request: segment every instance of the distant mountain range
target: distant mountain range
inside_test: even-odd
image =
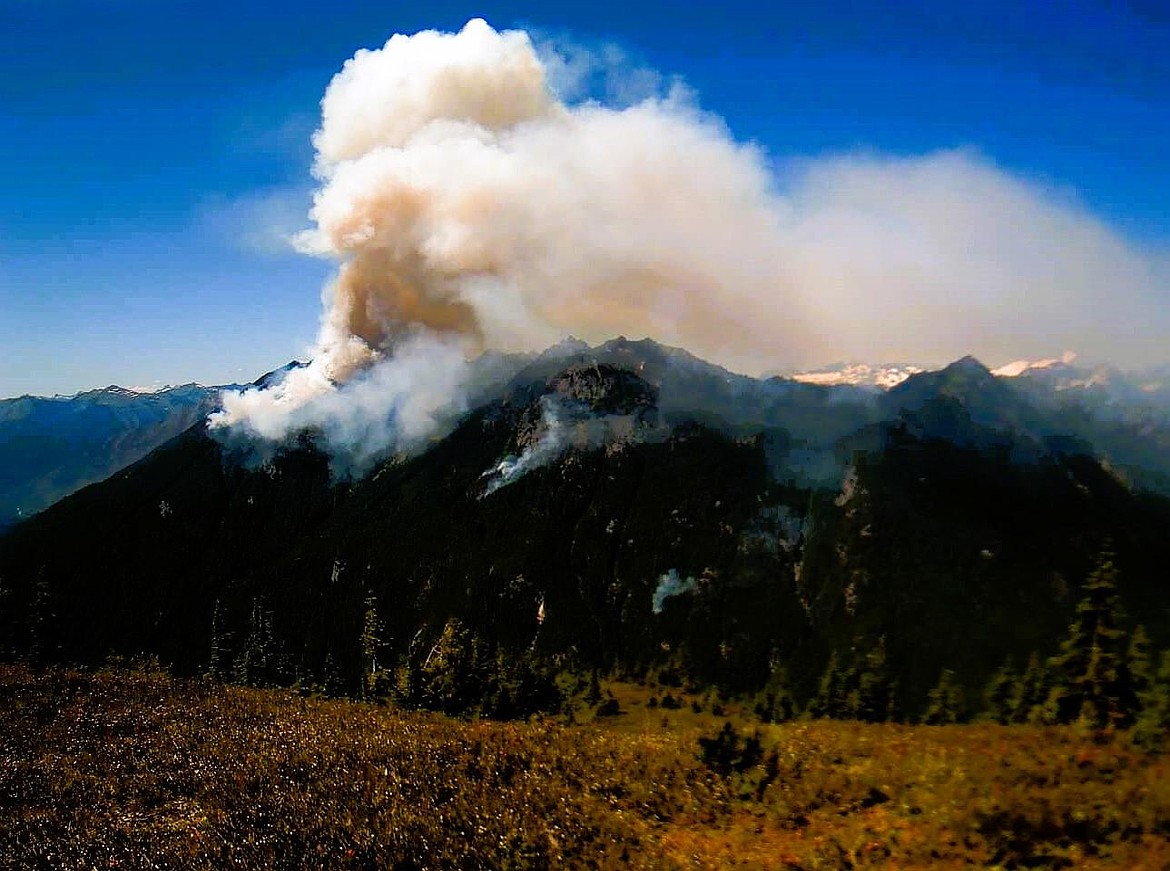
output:
[[[292,362],[260,377],[251,385],[202,386],[194,383],[146,391],[112,386],[68,396],[29,396],[0,400],[0,529],[33,514],[81,487],[107,478],[215,411],[222,390],[251,386],[268,386],[302,363]],[[533,366],[592,356],[618,366],[630,363],[634,345],[644,350],[638,365],[651,367],[650,374],[661,381],[664,413],[717,420],[722,426],[749,430],[782,423],[798,444],[789,458],[792,473],[817,481],[837,474],[836,464],[825,459],[829,435],[840,436],[868,421],[875,402],[887,416],[897,412],[900,399],[930,381],[916,379],[910,388],[894,389],[913,377],[931,374],[909,365],[848,363],[760,379],[733,374],[693,357],[685,351],[654,345],[654,353],[645,353],[643,343],[607,343],[594,349],[576,340],[569,340],[534,358]],[[1122,475],[1131,477],[1136,485],[1170,493],[1170,366],[1129,373],[1107,366],[1074,366],[1075,355],[1067,353],[1061,358],[1010,363],[991,372],[1046,415],[1042,430],[1083,438]],[[997,401],[988,393],[981,402],[994,407]],[[875,394],[888,392],[890,397],[880,401]]]
[[[43,397],[29,396],[0,400],[0,527],[33,514],[82,487],[108,477],[206,417],[215,408],[222,388],[188,384],[147,392],[112,386],[68,396]]]
[[[804,383],[829,386],[840,385],[868,386],[885,389],[895,386],[910,377],[923,371],[920,367],[893,364],[875,365],[864,363],[844,363],[813,370],[791,372],[788,377]]]
[[[442,672],[533,659],[580,670],[676,668],[699,684],[755,691],[782,672],[794,693],[808,698],[827,664],[881,654],[896,677],[900,706],[919,711],[944,667],[953,671],[973,704],[995,668],[1053,652],[1072,617],[1084,579],[1103,548],[1116,552],[1124,606],[1160,646],[1170,645],[1170,451],[1163,392],[1120,372],[1103,381],[1051,365],[1000,378],[970,357],[935,372],[913,373],[890,389],[738,376],[680,350],[623,338],[594,347],[572,341],[516,364],[506,386],[420,455],[387,457],[360,479],[336,481],[312,431],[302,432],[259,465],[214,438],[200,421],[108,480],[84,488],[0,536],[0,652],[36,651],[44,659],[96,663],[111,654],[153,654],[182,672],[213,671],[269,682],[314,681],[360,686],[377,625],[377,660],[407,694],[467,682]]]

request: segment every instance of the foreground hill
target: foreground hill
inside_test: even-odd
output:
[[[596,349],[574,345],[528,362],[503,392],[418,456],[388,458],[360,479],[338,481],[309,431],[261,464],[195,426],[127,470],[74,495],[0,538],[0,650],[48,661],[99,663],[111,654],[156,656],[182,674],[209,672],[246,683],[312,683],[394,696],[405,703],[456,712],[474,709],[509,716],[550,705],[549,676],[564,671],[634,674],[673,668],[695,685],[790,696],[799,708],[812,703],[836,668],[846,697],[851,680],[882,687],[880,719],[921,717],[931,691],[944,677],[960,686],[959,715],[984,708],[983,689],[1000,667],[1056,654],[1103,550],[1114,553],[1123,634],[1143,623],[1156,649],[1170,645],[1170,501],[1124,481],[1085,440],[1056,433],[1052,414],[969,358],[937,373],[914,374],[889,393],[743,378],[651,342],[614,341]]]
[[[1156,869],[1170,864],[1170,761],[1133,752],[1118,736],[1088,740],[1065,728],[978,726],[914,727],[821,721],[741,730],[709,714],[658,709],[639,726],[623,716],[577,725],[467,722],[349,702],[308,699],[286,692],[226,688],[149,673],[32,671],[0,664],[0,715],[6,726],[0,749],[0,864],[5,867],[362,869],[401,868],[953,868],[978,866]]]

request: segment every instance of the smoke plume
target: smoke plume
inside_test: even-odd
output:
[[[703,115],[676,92],[618,110],[590,103],[570,108],[555,97],[533,44],[524,32],[499,32],[477,19],[456,34],[429,32],[394,37],[378,51],[359,51],[333,80],[323,99],[315,170],[322,182],[310,214],[316,226],[297,240],[303,250],[339,259],[339,273],[326,294],[326,307],[312,363],[274,389],[227,396],[217,425],[239,425],[252,434],[274,439],[298,426],[320,424],[330,441],[342,446],[378,436],[392,449],[417,436],[418,429],[384,428],[375,391],[387,381],[396,388],[383,399],[385,409],[409,410],[408,420],[437,420],[443,396],[456,397],[467,376],[464,360],[484,350],[534,351],[572,334],[596,341],[620,333],[652,336],[716,359],[749,362],[738,351],[774,343],[809,346],[795,303],[775,294],[783,276],[778,249],[781,218],[760,153],[735,143],[718,120]]]
[[[616,109],[588,101],[570,104],[556,95],[549,74],[570,61],[537,52],[527,34],[473,20],[457,34],[429,31],[393,37],[379,50],[356,52],[326,90],[315,145],[319,188],[310,214],[315,227],[297,239],[301,250],[338,260],[311,363],[274,388],[227,395],[215,424],[273,440],[303,426],[316,426],[331,446],[370,457],[384,450],[410,450],[450,424],[483,379],[471,361],[484,351],[538,351],[570,334],[595,342],[617,335],[650,336],[741,372],[814,364],[847,356],[929,363],[971,352],[1000,359],[1049,352],[1036,344],[1084,349],[1087,336],[1161,344],[1167,318],[1142,318],[1165,283],[1167,260],[1138,252],[1085,211],[962,151],[899,159],[847,156],[793,166],[780,188],[760,149],[736,142],[722,121],[699,110],[680,87]],[[1107,287],[1112,297],[1107,316],[1091,305]],[[1133,323],[1146,324],[1147,336],[1132,333]]]

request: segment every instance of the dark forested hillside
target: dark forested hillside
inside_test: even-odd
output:
[[[821,387],[800,402],[783,382],[755,382],[760,419],[754,425],[739,385],[704,371],[706,399],[685,415],[685,376],[676,367],[639,365],[638,342],[590,358],[582,351],[556,365],[541,359],[514,380],[506,395],[469,415],[453,432],[416,457],[391,457],[359,481],[335,481],[310,431],[261,466],[235,454],[198,425],[103,484],[88,487],[0,538],[0,644],[8,655],[93,664],[111,655],[154,655],[181,673],[214,673],[247,683],[311,683],[349,692],[384,691],[421,705],[459,711],[493,700],[506,713],[522,683],[538,698],[553,672],[670,670],[693,684],[748,694],[770,688],[812,705],[835,671],[884,686],[883,716],[920,716],[945,669],[958,686],[964,711],[982,708],[984,687],[1000,666],[1056,653],[1101,552],[1114,553],[1127,629],[1143,623],[1157,648],[1169,642],[1170,501],[1124,484],[1081,440],[1054,438],[1045,415],[973,362],[892,393],[882,409],[858,393],[841,400]],[[831,484],[818,484],[802,471],[810,453],[819,453],[837,470]],[[740,415],[729,423],[719,403]]]

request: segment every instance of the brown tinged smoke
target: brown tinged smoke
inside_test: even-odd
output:
[[[304,425],[324,429],[337,450],[411,449],[459,413],[478,377],[466,363],[483,351],[539,351],[570,334],[589,340],[648,335],[739,371],[752,372],[850,357],[934,364],[972,351],[990,362],[1075,348],[1091,354],[1125,345],[1135,357],[1163,348],[1170,320],[1157,301],[1169,283],[1166,255],[1136,249],[1081,208],[959,151],[896,159],[853,155],[807,162],[791,172],[783,191],[760,149],[736,142],[721,120],[701,112],[679,86],[621,108],[559,100],[549,76],[569,64],[546,62],[523,31],[498,32],[478,19],[454,35],[432,31],[394,36],[381,50],[356,52],[323,97],[315,172],[321,182],[311,214],[315,226],[296,240],[301,250],[340,261],[337,279],[329,286],[313,363],[273,389],[226,395],[215,424],[276,441]]]

